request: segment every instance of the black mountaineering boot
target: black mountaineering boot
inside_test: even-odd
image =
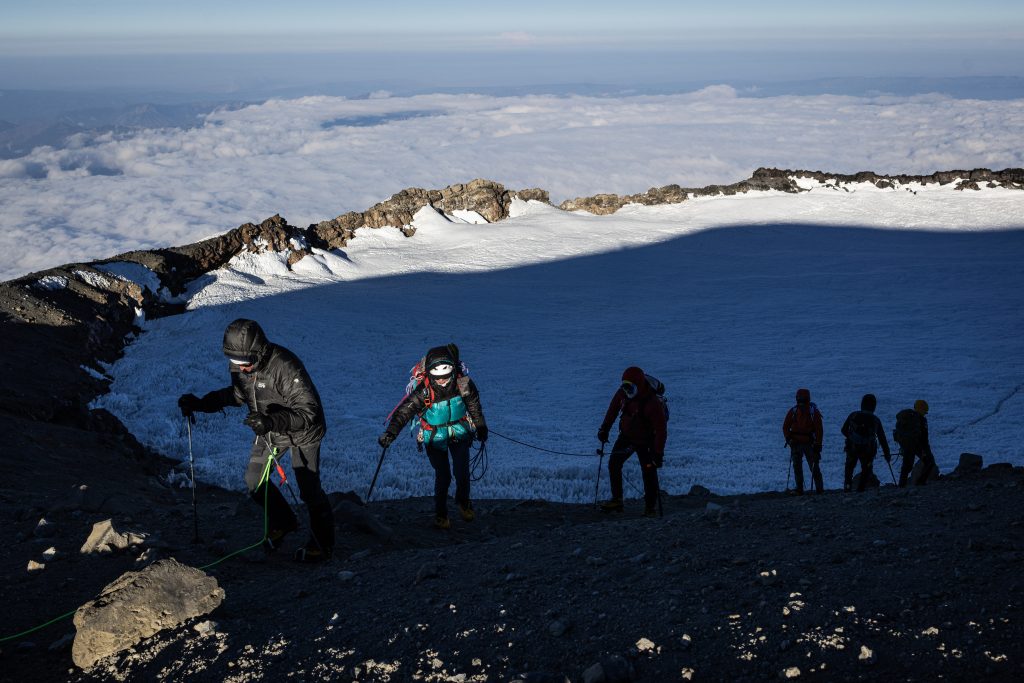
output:
[[[270,553],[276,552],[281,546],[285,536],[295,530],[296,526],[282,529],[270,529],[267,534],[262,543],[265,552]]]
[[[604,512],[623,512],[624,508],[623,503],[621,498],[613,498],[601,503],[598,507]]]
[[[317,544],[315,540],[311,540],[305,545],[297,549],[294,554],[295,561],[303,563],[319,563],[328,561],[332,558],[333,552],[333,548],[322,548]]]

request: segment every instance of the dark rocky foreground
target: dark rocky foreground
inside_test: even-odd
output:
[[[919,489],[795,498],[774,494],[723,499],[683,496],[666,499],[664,519],[643,519],[637,510],[608,517],[589,507],[529,501],[479,501],[479,520],[442,533],[429,528],[431,504],[425,499],[371,504],[368,511],[337,493],[339,556],[327,566],[305,567],[254,550],[209,569],[225,596],[213,614],[166,631],[83,672],[71,663],[71,616],[21,638],[7,638],[81,607],[122,575],[169,556],[197,568],[261,538],[256,508],[239,493],[200,488],[201,543],[192,544],[191,492],[165,483],[174,463],[140,445],[114,416],[87,406],[106,386],[99,362],[113,362],[136,332],[136,310],[164,316],[180,309],[155,292],[99,272],[94,264],[72,264],[0,284],[0,425],[5,441],[0,497],[0,564],[5,612],[0,631],[0,680],[258,680],[264,678],[456,681],[553,680],[758,680],[785,675],[828,680],[1024,679],[1021,615],[1024,549],[1024,470],[1000,467]],[[547,200],[541,189],[515,193],[487,180],[437,190],[407,190],[369,210],[300,229],[277,217],[193,245],[126,254],[110,259],[146,265],[172,295],[243,250],[277,249],[296,261],[312,248],[338,248],[362,225],[404,227],[418,208],[473,209],[491,221],[506,217],[513,196]],[[691,190],[670,186],[635,196],[601,195],[562,206],[607,214],[625,203],[681,202],[690,194],[728,194],[769,189],[797,192],[792,176],[846,183],[951,183],[965,191],[980,182],[1021,190],[1024,171],[955,171],[917,177],[759,169],[751,179],[729,186]],[[107,520],[139,541],[105,554],[80,552],[96,522]],[[63,287],[40,287],[44,278],[58,278]]]
[[[335,494],[340,547],[333,563],[310,567],[254,549],[208,570],[225,594],[221,607],[82,671],[72,664],[70,618],[0,647],[0,666],[8,680],[228,680],[509,681],[564,681],[764,680],[786,675],[819,680],[1020,680],[1024,673],[1024,507],[1024,469],[992,466],[979,473],[904,491],[889,487],[861,494],[828,493],[821,496],[666,497],[663,519],[642,518],[637,500],[622,514],[603,514],[588,506],[529,501],[479,501],[476,522],[455,521],[449,533],[430,529],[431,503],[425,499],[373,503],[366,510]],[[0,512],[9,533],[0,553],[6,636],[77,608],[123,573],[167,556],[197,567],[260,539],[261,521],[254,505],[239,494],[206,487],[199,489],[201,544],[192,544],[191,494],[145,474],[119,437],[24,423],[12,425]],[[95,522],[107,519],[146,538],[141,545],[104,556],[78,553]],[[50,562],[42,554],[51,546],[60,554]],[[30,559],[46,566],[29,573]],[[41,517],[53,526],[37,531]]]

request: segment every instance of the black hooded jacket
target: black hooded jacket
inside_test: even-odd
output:
[[[256,321],[240,319],[230,324],[225,333],[224,352],[230,358],[245,358],[253,362],[253,370],[243,373],[238,365],[230,363],[231,385],[207,394],[201,399],[204,410],[215,411],[224,407],[247,405],[250,411],[269,415],[272,425],[272,432],[286,436],[296,445],[304,445],[320,441],[326,433],[326,422],[319,394],[301,361],[286,348],[269,342]]]

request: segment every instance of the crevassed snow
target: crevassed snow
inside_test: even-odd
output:
[[[90,286],[101,289],[106,289],[110,287],[111,281],[102,275],[90,271],[82,270],[76,270],[72,272],[78,279]]]
[[[67,278],[60,276],[48,275],[40,278],[31,285],[34,287],[42,290],[51,291],[65,289],[68,284]]]
[[[867,183],[837,190],[824,185],[796,195],[774,192],[703,198],[663,207],[629,206],[610,216],[568,214],[539,203],[515,202],[509,220],[484,226],[449,221],[429,208],[415,215],[416,235],[407,239],[396,229],[362,230],[344,251],[315,252],[289,271],[280,254],[240,255],[191,298],[187,314],[154,320],[114,367],[111,393],[96,402],[118,415],[141,440],[172,456],[188,454],[175,401],[182,392],[205,393],[229,382],[220,346],[224,327],[238,316],[260,320],[270,337],[303,358],[324,400],[329,426],[323,449],[323,474],[328,490],[366,490],[376,464],[382,421],[402,395],[408,369],[430,345],[456,341],[479,387],[490,427],[490,472],[474,489],[475,497],[533,497],[584,502],[593,496],[597,428],[624,367],[638,364],[667,383],[672,413],[662,486],[675,494],[698,482],[719,493],[781,489],[786,481],[788,457],[780,425],[798,387],[809,387],[826,420],[823,470],[828,488],[841,486],[843,454],[839,427],[867,391],[878,395],[880,416],[890,432],[896,412],[921,397],[929,402],[934,451],[944,472],[954,467],[961,451],[980,453],[989,461],[1024,463],[1019,441],[1024,428],[1024,293],[1024,193],[1000,189],[958,193],[951,185],[881,190]],[[240,489],[251,436],[240,409],[202,417],[194,430],[197,472],[207,480]],[[430,495],[433,471],[406,435],[390,449],[374,496]],[[581,457],[544,454],[504,440],[500,434]],[[626,465],[628,497],[641,486],[634,460]],[[884,463],[878,460],[878,475],[889,478]]]
[[[119,261],[97,265],[96,269],[110,274],[122,280],[131,282],[156,295],[161,288],[159,277],[149,268],[141,264],[130,262]]]

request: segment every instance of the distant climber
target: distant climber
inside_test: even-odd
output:
[[[846,439],[846,456],[844,476],[844,491],[851,491],[853,471],[859,461],[861,467],[860,478],[857,490],[863,493],[869,479],[873,477],[873,462],[880,443],[886,461],[891,462],[890,450],[881,421],[873,414],[877,404],[877,398],[872,394],[865,394],[862,399],[860,410],[855,411],[848,416],[841,429],[842,433]]]
[[[611,453],[608,465],[611,499],[599,505],[603,511],[623,512],[623,465],[635,451],[640,464],[644,488],[645,516],[657,516],[659,496],[658,468],[662,467],[667,436],[667,408],[663,399],[664,387],[660,381],[646,374],[641,368],[633,366],[623,372],[621,384],[613,396],[597,435],[601,444],[608,443],[612,424],[620,413],[619,432]]]
[[[807,461],[817,494],[823,493],[823,482],[820,466],[823,441],[823,428],[821,412],[814,403],[810,401],[810,393],[808,389],[802,388],[796,391],[796,404],[786,414],[782,428],[786,442],[791,450],[791,457],[795,475],[796,493],[801,496],[804,490],[803,459]]]
[[[484,444],[488,437],[488,429],[482,410],[478,389],[470,377],[465,374],[457,346],[450,344],[430,349],[421,363],[414,370],[414,381],[410,391],[393,412],[386,430],[377,440],[384,449],[391,445],[405,425],[415,416],[420,418],[420,437],[435,473],[435,511],[434,526],[441,529],[451,528],[448,513],[448,495],[453,469],[456,483],[455,498],[462,519],[468,522],[474,519],[475,515],[470,496],[470,448],[474,437]]]
[[[333,512],[320,480],[320,447],[327,428],[319,394],[302,363],[291,351],[269,342],[259,324],[252,320],[238,319],[229,324],[224,334],[223,351],[229,360],[230,386],[207,393],[201,398],[191,394],[183,394],[178,401],[182,414],[189,418],[194,412],[215,412],[229,406],[247,406],[250,412],[243,422],[256,434],[244,479],[253,500],[265,508],[267,516],[267,535],[263,543],[268,552],[279,548],[284,537],[298,527],[295,515],[277,486],[268,480],[261,482],[272,448],[280,452],[291,451],[291,462],[302,500],[307,504],[312,538],[295,552],[295,559],[304,562],[319,562],[331,559],[335,538]]]
[[[923,464],[922,469],[915,484],[923,486],[933,471],[938,469],[930,446],[926,416],[929,409],[927,402],[919,399],[915,401],[913,409],[902,409],[896,416],[896,425],[893,434],[894,440],[900,447],[900,452],[903,459],[899,479],[899,487],[905,487],[914,467],[915,459],[919,457]]]

